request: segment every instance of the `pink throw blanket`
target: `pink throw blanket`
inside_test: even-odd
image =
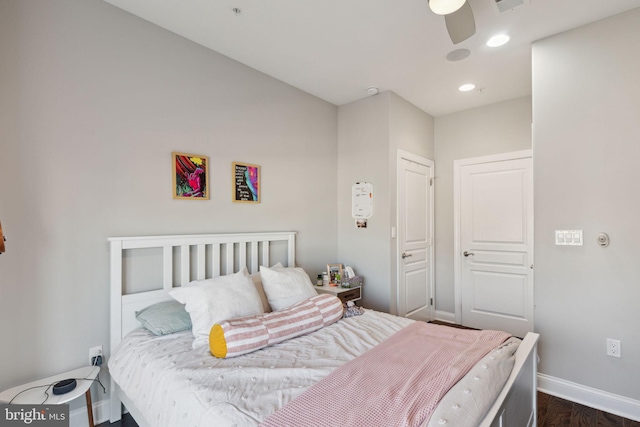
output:
[[[442,397],[458,381],[487,353],[510,337],[508,333],[488,330],[482,331],[457,329],[420,322],[415,322],[401,330],[374,348],[337,369],[263,422],[262,427],[298,427],[302,426],[327,427],[419,426],[428,419]]]

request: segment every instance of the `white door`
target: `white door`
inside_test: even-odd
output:
[[[432,190],[433,164],[430,160],[399,150],[398,155],[398,212],[398,257],[397,262],[398,272],[397,310],[399,315],[418,320],[431,320],[433,316],[433,272],[432,268],[433,254],[433,194]]]
[[[454,192],[456,235],[456,302],[461,306],[456,308],[458,322],[466,326],[478,328],[503,330],[520,337],[533,330],[533,183],[531,149],[519,152],[462,160],[454,162]]]

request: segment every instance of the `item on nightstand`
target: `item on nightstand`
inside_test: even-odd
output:
[[[343,274],[343,269],[342,264],[327,264],[327,273],[329,276],[329,285],[332,286],[338,286],[338,283],[336,281],[336,276],[338,275],[342,276]]]
[[[349,302],[345,303],[346,307],[343,317],[346,318],[361,315],[364,313],[364,309],[362,307],[356,306],[354,302],[352,301],[347,301]]]
[[[318,273],[317,278],[316,286],[323,286],[323,275]]]
[[[54,395],[59,395],[67,393],[76,388],[77,382],[75,379],[65,379],[54,384],[52,390]]]
[[[349,279],[355,277],[355,275],[354,271],[351,266],[346,266],[345,269],[346,278]]]
[[[361,276],[355,276],[348,279],[343,280],[341,284],[341,287],[346,288],[356,287],[364,285],[363,284],[363,277]]]
[[[323,272],[322,275],[322,285],[324,286],[328,286],[330,282],[330,278],[328,272]]]

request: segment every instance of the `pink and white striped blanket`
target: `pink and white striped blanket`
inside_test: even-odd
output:
[[[329,427],[347,426],[352,427],[393,426],[416,427],[428,420],[439,401],[453,385],[463,377],[483,356],[506,340],[510,335],[504,332],[487,330],[481,331],[458,329],[415,321],[363,355],[352,360],[336,370],[268,418],[259,426],[268,427],[298,427],[302,426]]]

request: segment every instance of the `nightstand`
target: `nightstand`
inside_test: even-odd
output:
[[[63,404],[75,399],[85,393],[89,422],[89,426],[94,427],[90,388],[100,371],[100,366],[87,366],[25,384],[17,386],[0,393],[0,402],[7,403],[11,401],[13,404],[52,405]],[[54,383],[67,379],[77,379],[77,386],[72,390],[66,393],[58,395],[54,395],[52,389]]]
[[[347,288],[343,288],[339,286],[314,286],[314,287],[318,293],[330,294],[336,296],[344,303],[351,301],[357,301],[361,299],[361,287]]]

